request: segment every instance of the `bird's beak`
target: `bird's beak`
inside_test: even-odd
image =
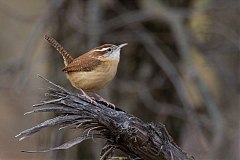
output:
[[[123,47],[127,45],[127,43],[122,44],[118,45],[117,49],[121,49]]]

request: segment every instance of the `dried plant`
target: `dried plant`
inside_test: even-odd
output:
[[[119,149],[129,155],[129,158],[136,159],[146,159],[151,160],[160,159],[164,160],[173,159],[194,159],[190,157],[175,144],[163,125],[161,124],[145,123],[140,119],[129,114],[118,108],[112,108],[103,102],[96,99],[96,104],[91,103],[90,100],[79,94],[70,92],[58,85],[42,77],[45,80],[55,87],[54,88],[48,87],[46,95],[49,99],[41,102],[41,103],[33,105],[33,107],[42,107],[26,113],[27,114],[38,112],[52,112],[57,113],[58,116],[47,120],[29,129],[27,129],[18,134],[16,137],[22,137],[18,140],[22,140],[28,137],[44,128],[51,126],[62,126],[58,129],[68,128],[83,129],[82,135],[81,135],[59,146],[53,147],[48,149],[25,151],[23,152],[47,152],[57,150],[67,149],[84,141],[90,139],[100,138],[105,140],[105,144],[102,149],[100,160],[105,159],[113,154],[115,149]]]

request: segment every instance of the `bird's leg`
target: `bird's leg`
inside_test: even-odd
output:
[[[114,109],[115,111],[115,105],[112,103],[111,103],[99,95],[95,93],[95,94],[98,99],[98,101],[102,102],[107,104],[107,106]]]
[[[93,104],[97,105],[97,102],[94,100],[95,99],[86,94],[87,93],[80,88],[81,93],[82,91],[82,96],[89,100],[91,104]]]

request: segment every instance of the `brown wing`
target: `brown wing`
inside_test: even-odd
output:
[[[87,54],[85,54],[73,60],[69,65],[64,68],[63,69],[64,72],[69,72],[82,71],[87,72],[91,71],[96,68],[96,67],[102,63],[101,61],[95,58],[89,57],[91,55]]]

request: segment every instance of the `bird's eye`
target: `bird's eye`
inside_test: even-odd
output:
[[[112,48],[108,48],[107,51],[110,52],[112,51]]]

